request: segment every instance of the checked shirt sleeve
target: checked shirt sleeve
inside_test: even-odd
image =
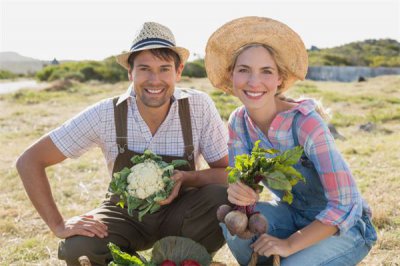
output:
[[[324,224],[337,226],[340,234],[345,232],[351,228],[361,216],[362,212],[362,199],[350,170],[347,164],[340,153],[336,148],[334,140],[328,128],[320,116],[315,111],[313,113],[303,118],[298,125],[299,129],[298,135],[300,144],[304,146],[304,150],[307,156],[313,163],[319,175],[328,202],[327,207],[315,217]]]
[[[67,121],[59,127],[50,132],[50,137],[59,150],[68,158],[76,158],[78,157],[100,142],[101,122],[101,109],[105,103],[104,101],[89,107],[71,119]]]
[[[251,154],[251,149],[247,145],[245,127],[244,113],[244,109],[240,107],[234,111],[230,116],[228,124],[228,128],[229,138],[228,142],[229,160],[229,165],[233,167],[236,155],[247,154]]]

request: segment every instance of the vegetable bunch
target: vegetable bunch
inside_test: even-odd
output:
[[[143,155],[137,155],[132,157],[131,161],[133,162],[134,166],[130,168],[126,167],[121,170],[120,172],[114,173],[113,178],[110,184],[109,191],[120,196],[120,201],[116,204],[123,208],[127,205],[128,214],[133,216],[133,210],[138,210],[138,216],[140,222],[146,213],[153,213],[160,209],[160,205],[156,202],[166,199],[170,194],[174,186],[174,181],[169,178],[173,175],[174,168],[184,165],[189,163],[184,160],[175,160],[170,163],[164,162],[161,157],[148,150],[146,150]]]
[[[279,150],[259,148],[260,139],[255,144],[250,155],[246,154],[235,156],[235,167],[228,167],[228,183],[234,183],[240,181],[260,193],[264,187],[258,183],[264,181],[269,188],[283,191],[283,196],[282,200],[290,204],[293,200],[292,187],[300,181],[306,182],[304,178],[292,165],[298,162],[303,152],[302,147],[298,146],[292,149],[286,151],[272,158],[267,158],[266,154],[274,155],[280,153]],[[261,234],[267,231],[268,223],[264,216],[254,210],[255,205],[245,206],[235,206],[221,205],[217,211],[217,218],[226,225],[231,234],[246,239],[250,238],[256,234]]]

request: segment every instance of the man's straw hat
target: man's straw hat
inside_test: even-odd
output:
[[[251,16],[236,19],[225,24],[214,32],[209,39],[206,48],[205,65],[208,77],[214,87],[224,90],[225,92],[232,93],[231,73],[228,72],[228,68],[232,62],[235,51],[244,46],[251,43],[260,44],[264,44],[271,47],[279,56],[289,72],[287,80],[284,81],[283,87],[281,87],[280,92],[287,90],[296,80],[304,80],[307,72],[308,64],[308,56],[304,44],[299,35],[286,25],[278,21],[268,18]]]
[[[183,64],[186,62],[190,54],[188,50],[184,48],[176,46],[175,40],[174,36],[169,28],[158,23],[154,22],[145,22],[140,29],[136,35],[128,52],[126,52],[116,56],[116,60],[120,65],[129,70],[128,57],[134,52],[151,49],[162,48],[167,48],[172,50],[176,52],[179,56]]]

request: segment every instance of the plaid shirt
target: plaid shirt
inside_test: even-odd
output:
[[[117,104],[128,100],[127,133],[127,138],[128,149],[141,153],[146,149],[150,149],[157,154],[173,156],[183,156],[184,150],[184,144],[179,115],[177,99],[189,98],[195,161],[198,166],[202,155],[207,162],[215,162],[228,154],[227,145],[227,131],[211,98],[205,93],[189,89],[184,90],[176,88],[174,93],[173,100],[168,114],[153,137],[147,125],[140,115],[137,106],[134,90],[131,85],[126,92],[121,96]],[[99,102],[88,108],[50,133],[50,137],[59,150],[68,158],[77,158],[92,147],[100,147],[105,157],[109,171],[111,176],[114,163],[118,154],[114,118],[114,111],[112,97]]]
[[[335,146],[334,140],[328,128],[322,119],[315,110],[315,102],[311,100],[299,101],[297,106],[287,111],[279,113],[272,122],[268,134],[268,139],[253,122],[243,106],[238,108],[231,114],[228,125],[229,135],[229,141],[228,141],[230,165],[234,166],[234,156],[241,154],[250,154],[252,147],[252,143],[260,139],[260,147],[267,148],[272,148],[283,151],[293,148],[295,144],[292,134],[292,121],[297,111],[302,113],[297,122],[297,134],[300,145],[304,147],[304,151],[306,155],[313,163],[319,176],[324,189],[325,195],[328,201],[326,208],[317,215],[315,218],[325,224],[338,226],[340,233],[345,232],[353,226],[361,216],[363,210],[369,215],[371,214],[368,205],[361,197],[348,166]],[[251,143],[251,148],[246,138],[245,129],[247,127]]]

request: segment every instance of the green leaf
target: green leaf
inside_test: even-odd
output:
[[[293,165],[297,163],[301,157],[301,156],[303,152],[303,148],[301,146],[297,146],[292,149],[286,151],[280,155],[277,158],[280,164],[287,165]]]
[[[113,261],[114,265],[119,265],[138,266],[145,266],[146,264],[138,258],[120,250],[120,248],[116,245],[110,242],[107,245],[110,251],[113,258]]]
[[[279,171],[274,171],[268,175],[267,180],[266,180],[270,188],[271,187],[272,189],[283,190],[291,190],[292,187],[289,181],[288,181],[283,173]]]
[[[173,160],[171,163],[175,169],[182,166],[189,165],[188,161],[184,160]]]
[[[290,204],[292,203],[293,199],[293,193],[292,195],[291,191],[285,191],[282,200]]]
[[[150,208],[149,213],[153,213],[159,210],[161,207],[158,203],[154,202],[152,207]]]
[[[138,220],[141,222],[144,215],[148,213],[152,207],[154,203],[150,204],[147,204],[146,208],[139,211]]]

